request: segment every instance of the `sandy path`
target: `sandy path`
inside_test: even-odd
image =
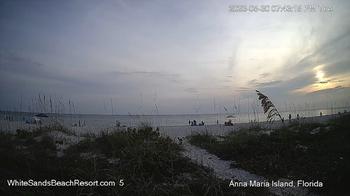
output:
[[[213,169],[216,176],[223,180],[227,180],[229,186],[229,181],[234,179],[238,180],[242,182],[249,182],[250,180],[254,181],[255,180],[260,182],[269,181],[265,178],[251,173],[245,170],[237,168],[230,168],[231,161],[226,161],[221,159],[215,155],[209,153],[205,150],[190,144],[186,141],[184,141],[183,146],[185,149],[183,155],[189,158],[194,162]],[[269,190],[273,195],[283,196],[284,195],[290,195],[301,196],[310,195],[307,190],[308,189],[297,187],[289,187],[285,188],[277,187],[270,187]]]
[[[233,168],[230,167],[231,161],[226,161],[222,160],[215,155],[209,153],[205,150],[198,147],[192,145],[185,141],[182,146],[186,149],[183,153],[183,155],[189,158],[195,162],[204,166],[212,168],[218,177],[222,179],[236,179],[241,181],[245,181],[254,180],[263,181],[264,179],[263,177],[252,174],[251,173],[241,169]]]

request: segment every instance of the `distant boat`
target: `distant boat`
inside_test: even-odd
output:
[[[37,117],[48,117],[48,115],[44,113],[40,113],[35,115]]]

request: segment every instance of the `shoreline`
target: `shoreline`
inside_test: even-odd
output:
[[[162,136],[168,136],[172,139],[183,138],[190,135],[194,133],[207,133],[217,135],[225,135],[230,132],[239,130],[239,129],[252,127],[253,126],[259,126],[271,129],[275,129],[280,127],[284,124],[280,121],[274,121],[273,123],[269,123],[265,121],[261,121],[259,122],[245,122],[235,123],[231,126],[226,126],[223,124],[212,124],[200,126],[180,125],[158,126],[151,126],[155,129],[158,128]],[[141,126],[127,126],[117,127],[113,126],[97,127],[90,126],[78,127],[68,127],[64,125],[65,127],[74,132],[78,135],[92,133],[97,135],[103,131],[121,131],[126,130],[129,128],[138,128]],[[8,132],[13,133],[18,129],[30,130],[34,128],[38,128],[40,125],[31,124],[27,124],[23,122],[19,121],[14,121],[0,120],[0,131]],[[340,114],[333,114],[329,115],[318,116],[308,117],[303,117],[298,120],[293,118],[289,123],[289,120],[285,120],[285,125],[295,122],[306,123],[321,123],[326,122],[331,119],[338,117]],[[41,126],[50,125],[51,122],[49,121],[44,123]],[[341,113],[340,115],[343,115],[348,113]]]
[[[258,122],[253,122],[235,123],[231,126],[226,126],[222,124],[213,125],[193,126],[186,125],[178,126],[159,126],[160,133],[168,136],[173,139],[182,138],[193,134],[194,133],[206,133],[216,135],[220,135],[222,136],[228,134],[229,132],[236,131],[243,128],[248,128],[252,126],[260,126],[265,128],[274,129],[280,128],[281,126],[286,125],[297,122],[302,123],[324,123],[332,119],[339,117],[339,114],[333,114],[329,115],[317,116],[309,117],[305,117],[298,119],[285,120],[284,124],[280,121],[274,121],[272,124],[266,121]],[[349,112],[345,113],[341,113],[340,116],[348,114]]]

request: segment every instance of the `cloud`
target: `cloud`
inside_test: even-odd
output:
[[[237,92],[241,97],[245,97],[247,93],[248,94],[250,95],[255,92],[255,88],[247,87],[236,87],[234,90],[234,92]]]
[[[344,26],[341,30],[330,33],[317,32],[317,35],[313,29],[313,33],[309,37],[310,40],[314,39],[314,47],[307,52],[302,49],[298,52],[294,53],[290,59],[286,63],[281,70],[284,76],[294,75],[294,77],[285,82],[289,84],[285,83],[281,85],[284,86],[290,91],[296,92],[305,90],[312,91],[311,89],[329,88],[333,88],[339,80],[343,79],[345,75],[350,73],[349,64],[350,63],[348,55],[350,52],[350,26]],[[293,57],[303,56],[301,59],[297,60],[292,58]],[[298,53],[307,53],[306,57]],[[317,87],[317,84],[324,85]],[[317,81],[315,77],[319,77]],[[299,85],[303,84],[303,86]],[[294,87],[294,89],[290,88]]]
[[[310,54],[304,57],[297,62],[293,67],[294,71],[299,70],[305,70],[311,67],[313,67],[322,64],[332,64],[335,62],[339,61],[339,59],[343,59],[345,57],[348,62],[348,57],[347,57],[350,52],[350,31],[348,28],[346,31],[334,37],[321,44]]]
[[[159,77],[174,78],[178,78],[181,76],[178,74],[174,74],[162,72],[148,71],[112,71],[111,73],[116,75],[125,76],[130,76],[135,75],[149,77]]]
[[[270,73],[263,73],[259,75],[261,79],[262,78],[263,79],[271,75]]]
[[[279,85],[277,86],[281,89],[279,90],[288,91],[293,91],[293,90],[301,88],[307,85],[312,84],[316,82],[316,80],[313,73],[311,72],[306,72],[304,73],[299,75],[291,79],[285,81]]]
[[[305,94],[297,94],[295,90],[314,85],[330,87],[343,86],[338,89],[348,87],[350,71],[349,67],[350,39],[349,12],[341,1],[335,1],[336,10],[331,17],[325,13],[302,14],[276,17],[267,13],[263,18],[258,15],[233,14],[226,11],[230,2],[205,1],[200,4],[193,2],[173,2],[169,1],[149,3],[122,1],[106,1],[101,3],[77,1],[67,1],[63,3],[48,3],[9,1],[1,4],[0,61],[0,86],[2,105],[6,105],[20,93],[54,92],[64,97],[74,96],[85,104],[85,111],[99,113],[98,103],[112,97],[117,99],[124,108],[122,114],[138,108],[139,94],[143,93],[143,103],[154,109],[152,92],[156,92],[159,96],[157,106],[168,105],[164,113],[176,111],[185,113],[196,104],[189,101],[200,94],[200,99],[209,100],[215,97],[221,105],[232,103],[232,96],[252,97],[256,88],[265,92],[278,101],[288,98],[294,101],[296,97],[305,98]],[[319,78],[315,78],[314,66],[322,65],[322,73]],[[318,91],[316,96],[328,91]],[[205,112],[203,101],[201,112]],[[207,101],[209,109],[212,101]],[[180,111],[180,104],[185,110]]]
[[[175,73],[171,73],[156,71],[112,71],[106,73],[107,75],[112,77],[119,76],[119,80],[122,79],[126,80],[131,82],[142,81],[142,83],[139,83],[140,87],[140,88],[147,83],[151,83],[154,85],[160,86],[176,84],[183,84],[186,80],[182,78],[180,74]]]
[[[239,48],[241,43],[241,40],[236,38],[235,43],[232,48],[231,51],[231,56],[229,58],[228,66],[228,70],[232,70],[236,65],[237,67],[238,62],[237,60],[239,52]]]
[[[316,94],[328,94],[335,93],[339,91],[341,91],[350,90],[350,87],[336,86],[337,87],[325,89],[312,92],[308,93],[308,94],[312,95],[311,94],[315,95]]]
[[[184,91],[192,94],[195,94],[199,92],[198,89],[194,88],[185,88]]]
[[[318,83],[322,84],[326,84],[330,82],[330,80],[325,80],[327,81],[321,81]]]
[[[42,73],[44,68],[44,65],[35,61],[31,60],[30,58],[26,58],[10,54],[7,55],[3,53],[0,53],[0,67],[1,71],[4,71],[18,73],[36,75],[46,75]]]
[[[248,85],[256,88],[261,88],[274,86],[283,82],[284,81],[278,80],[271,81],[265,82],[260,82],[256,79],[254,79],[249,81],[248,80]]]
[[[7,73],[6,77],[9,77],[11,75],[14,77],[20,77],[29,80],[34,79],[44,81],[60,82],[61,83],[80,86],[91,86],[97,83],[87,79],[83,79],[78,75],[73,73],[78,71],[73,69],[67,70],[60,70],[55,67],[46,65],[46,64],[37,61],[30,58],[24,57],[17,55],[0,53],[0,69],[3,73]]]
[[[333,75],[343,74],[350,73],[350,68],[349,70],[350,64],[350,60],[346,60],[342,61],[339,61],[332,63],[329,64],[324,67],[324,72],[332,76]]]

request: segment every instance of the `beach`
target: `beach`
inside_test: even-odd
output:
[[[15,113],[11,115],[18,116],[17,120],[9,121],[2,118],[0,120],[0,130],[13,133],[18,129],[23,129],[28,130],[58,122],[78,135],[89,134],[89,133],[96,134],[103,131],[114,131],[118,130],[122,131],[128,128],[136,128],[144,126],[152,126],[154,129],[159,128],[160,133],[164,136],[167,136],[173,139],[182,138],[197,133],[207,133],[215,135],[224,135],[230,132],[238,130],[242,128],[248,128],[252,126],[260,126],[274,129],[283,125],[283,124],[287,125],[290,123],[298,121],[302,123],[320,123],[328,121],[329,119],[336,118],[340,114],[333,114],[320,116],[302,117],[299,120],[295,118],[290,121],[286,119],[284,123],[280,121],[275,121],[271,123],[262,120],[263,117],[260,118],[261,122],[248,122],[246,121],[233,123],[233,126],[225,126],[222,122],[218,124],[212,120],[212,124],[206,124],[202,126],[192,126],[188,125],[186,119],[191,118],[211,119],[216,115],[185,115],[181,117],[175,116],[163,116],[159,117],[155,116],[140,116],[136,117],[132,116],[100,116],[102,115],[93,116],[87,115],[87,118],[83,115],[77,115],[72,117],[68,115],[62,115],[57,118],[41,118],[44,124],[40,125],[34,124],[29,124],[22,120],[23,116],[27,116],[24,118],[31,118],[30,114],[21,115]],[[157,123],[155,122],[164,120],[166,117],[176,119],[171,121],[176,122],[175,125],[162,125],[168,123]],[[86,124],[83,126],[73,126],[75,123],[76,125],[80,122]],[[122,121],[121,126],[117,127],[116,125],[116,121]]]
[[[225,135],[230,132],[239,130],[243,128],[248,128],[254,126],[259,126],[264,128],[275,129],[280,127],[284,125],[287,125],[294,122],[307,123],[324,123],[330,120],[338,117],[345,114],[332,114],[334,115],[329,115],[309,117],[305,117],[298,119],[292,119],[291,121],[287,120],[283,123],[280,121],[275,121],[271,123],[264,121],[265,122],[245,123],[235,123],[231,126],[226,126],[222,124],[215,125],[193,126],[186,125],[182,126],[163,126],[159,127],[160,132],[165,136],[168,136],[173,139],[181,138],[198,133],[207,133],[211,135]]]
[[[248,130],[255,127],[262,130],[261,134],[270,133],[275,130],[297,124],[301,126],[304,124],[320,123],[318,124],[326,123],[330,120],[339,118],[348,114],[347,112],[342,114],[338,114],[309,117],[303,117],[299,119],[293,119],[282,122],[281,121],[267,122],[234,123],[232,126],[226,126],[222,124],[195,126],[186,125],[178,126],[161,126],[153,127],[153,130],[160,134],[161,138],[170,138],[173,142],[178,144],[183,148],[182,155],[197,165],[212,169],[216,177],[226,182],[233,180],[237,180],[241,182],[254,181],[263,182],[269,180],[265,176],[254,174],[256,173],[237,167],[232,167],[232,163],[236,160],[223,160],[218,156],[209,152],[205,149],[199,147],[192,144],[187,140],[194,135],[203,135],[212,136],[216,138],[223,137],[234,132],[241,130]],[[6,132],[18,135],[20,133],[43,128],[45,134],[46,125],[52,126],[47,131],[46,135],[54,141],[56,148],[56,158],[64,157],[68,149],[73,146],[78,145],[80,142],[92,137],[96,138],[105,137],[119,132],[124,133],[134,129],[141,130],[145,128],[140,126],[122,127],[111,126],[97,131],[95,129],[91,129],[87,126],[73,126],[68,129],[49,121],[41,125],[25,124],[14,121],[0,123],[7,126],[2,126],[2,130],[7,129]],[[277,195],[311,195],[307,189],[300,187],[289,188],[273,187],[268,187],[268,191],[272,194]],[[41,141],[43,136],[34,137],[34,140]],[[279,179],[282,181],[291,181],[287,179]],[[17,131],[21,129],[24,131]],[[115,145],[120,145],[116,143]]]

